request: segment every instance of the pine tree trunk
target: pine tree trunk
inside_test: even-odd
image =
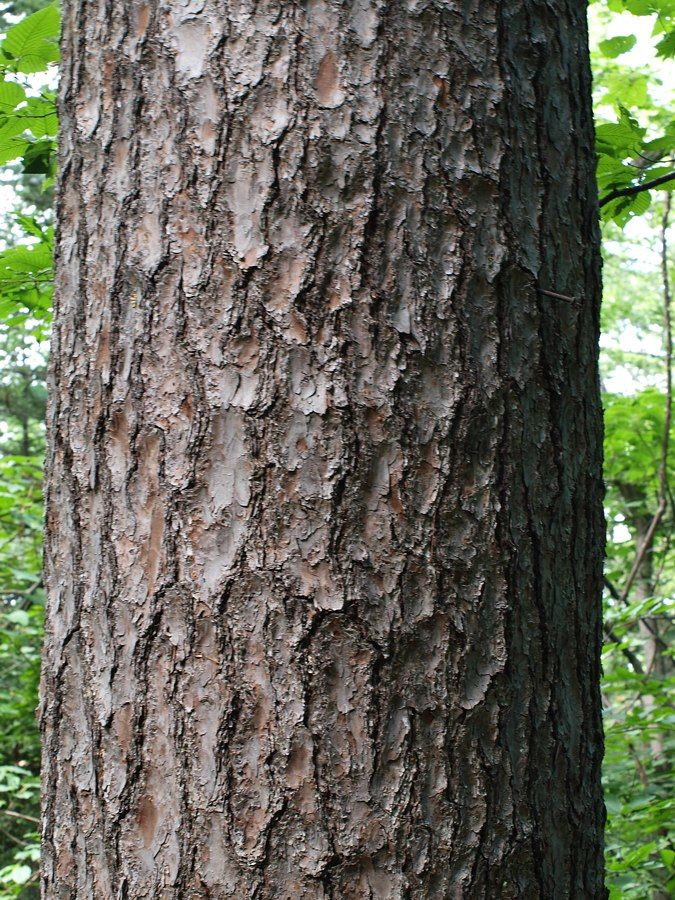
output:
[[[44,898],[414,898],[602,898],[602,806],[600,785],[601,426],[597,366],[599,263],[585,8],[582,2],[471,3],[310,0],[306,3],[126,0],[110,4],[65,0],[64,13],[56,315],[51,363],[46,568],[49,596],[43,685],[44,781]]]

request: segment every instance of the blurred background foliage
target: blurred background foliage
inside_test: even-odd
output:
[[[672,787],[675,752],[675,630],[674,451],[675,430],[672,411],[672,218],[669,193],[675,186],[675,118],[672,91],[675,50],[675,0],[593,0],[590,9],[597,127],[598,183],[603,224],[604,272],[602,371],[606,424],[605,455],[607,538],[603,699],[606,725],[607,881],[611,900],[664,900],[675,897],[675,798]],[[39,742],[35,720],[44,597],[41,578],[42,464],[44,451],[45,369],[50,316],[52,234],[51,209],[56,119],[52,110],[58,12],[42,0],[18,0],[0,5],[0,200],[5,205],[0,220],[0,898],[38,898]]]
[[[0,898],[39,898],[39,781],[40,747],[35,715],[39,684],[44,598],[41,573],[42,507],[42,475],[46,389],[45,379],[51,296],[52,229],[51,224],[53,160],[56,120],[53,109],[54,74],[49,72],[57,58],[58,11],[41,0],[18,0],[0,5],[0,31],[5,37],[0,46],[0,233]],[[28,15],[38,12],[37,22],[27,29]],[[15,28],[23,21],[18,37]]]
[[[665,900],[675,897],[675,802],[673,772],[675,753],[675,626],[675,546],[673,530],[675,460],[672,401],[672,277],[673,265],[671,192],[675,187],[675,110],[673,100],[675,41],[675,1],[667,0],[596,0],[589,8],[592,35],[599,189],[603,226],[604,279],[601,360],[605,414],[605,462],[607,539],[603,700],[606,738],[604,781],[608,817],[606,836],[607,883],[611,900]]]

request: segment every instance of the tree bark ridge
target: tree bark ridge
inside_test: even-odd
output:
[[[601,431],[597,361],[599,288],[598,238],[584,4],[567,2],[514,4],[313,0],[304,4],[185,2],[64,3],[56,317],[52,352],[46,567],[49,595],[42,720],[45,738],[44,897],[457,898],[602,897],[600,758]],[[579,298],[563,304],[540,288]]]

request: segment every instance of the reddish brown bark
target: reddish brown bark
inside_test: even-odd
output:
[[[49,898],[583,898],[603,898],[600,701],[601,433],[597,359],[599,288],[598,240],[584,4],[575,2],[453,3],[315,0],[290,4],[174,0],[99,4],[65,1],[56,319],[52,354],[46,569],[49,603],[43,687],[44,773],[44,897]]]

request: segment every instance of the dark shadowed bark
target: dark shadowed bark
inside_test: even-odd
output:
[[[45,898],[378,898],[488,898],[602,898],[599,662],[602,541],[600,403],[596,368],[600,269],[584,2],[567,0],[226,2],[214,0],[64,0],[56,321],[51,364],[46,567],[49,603],[43,686]]]

